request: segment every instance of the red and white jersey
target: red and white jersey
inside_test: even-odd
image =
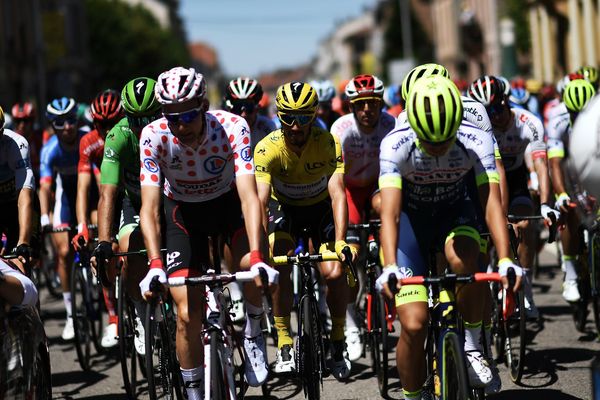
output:
[[[369,134],[364,133],[360,130],[352,113],[344,115],[336,120],[331,127],[331,132],[338,137],[342,148],[344,162],[346,166],[345,171],[345,182],[348,187],[364,187],[371,186],[377,182],[379,175],[379,152],[382,139],[396,127],[396,120],[392,115],[382,112],[378,123],[374,131]]]
[[[94,172],[97,173],[102,163],[104,147],[104,140],[97,130],[94,129],[82,137],[80,141],[78,169],[78,173],[85,172],[90,173],[94,168]]]
[[[165,118],[161,118],[148,125],[143,129],[140,140],[140,156],[141,166],[140,177],[141,185],[159,186],[164,177],[164,194],[175,200],[187,202],[202,202],[214,199],[231,190],[236,175],[255,174],[251,148],[250,130],[244,118],[222,110],[214,110],[206,113],[204,138],[201,144],[195,149],[182,144],[172,133]]]

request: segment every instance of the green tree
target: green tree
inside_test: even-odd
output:
[[[529,52],[531,43],[530,38],[529,22],[528,17],[527,6],[523,4],[523,0],[505,0],[503,7],[504,7],[502,14],[512,19],[515,27],[515,46],[519,52],[525,54]]]
[[[86,0],[86,13],[91,71],[94,89],[98,91],[108,87],[121,88],[128,81],[138,76],[146,76],[155,78],[162,72],[174,66],[180,65],[187,66],[190,60],[185,41],[180,27],[170,30],[161,28],[158,22],[150,12],[141,6],[132,6],[119,0]]]

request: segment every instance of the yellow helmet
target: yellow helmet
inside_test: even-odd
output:
[[[276,96],[276,106],[279,113],[294,113],[315,114],[318,106],[318,97],[315,89],[305,82],[293,81],[294,82],[287,83],[279,87]]]
[[[5,117],[4,112],[1,106],[0,107],[0,128],[3,128],[5,124]]]

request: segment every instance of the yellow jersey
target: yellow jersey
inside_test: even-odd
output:
[[[338,138],[330,133],[320,128],[313,126],[304,148],[299,156],[287,147],[281,130],[274,131],[265,137],[256,145],[254,153],[255,175],[257,182],[270,184],[272,188],[272,197],[282,203],[295,206],[306,206],[315,204],[329,197],[328,188],[329,177],[337,173],[344,174],[344,166],[341,147]]]

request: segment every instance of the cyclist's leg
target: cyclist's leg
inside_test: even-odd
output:
[[[67,312],[68,321],[71,317],[71,304],[70,281],[69,277],[70,273],[70,269],[73,259],[73,253],[70,247],[68,232],[59,232],[51,235],[53,244],[56,251],[56,255],[57,271],[59,275],[63,292],[63,298]],[[55,203],[53,217],[53,227],[57,228],[70,226],[75,221],[74,210],[75,203],[69,201],[69,197],[62,187],[57,184]],[[66,335],[67,338],[72,335]]]
[[[426,361],[424,344],[427,336],[428,320],[428,299],[426,287],[410,285],[402,287],[395,299],[396,310],[401,324],[400,336],[396,348],[396,360],[399,376],[402,383],[405,396],[418,396],[426,378]],[[397,255],[397,262],[403,272],[408,276],[427,275],[427,266],[424,261],[422,248],[428,248],[431,238],[426,230],[415,231],[413,223],[408,215],[402,212],[400,222],[400,228]],[[422,226],[427,225],[426,221],[421,221]]]
[[[562,261],[565,270],[565,274],[563,286],[563,298],[568,301],[573,302],[578,301],[581,297],[577,283],[577,278],[580,271],[578,260],[578,255],[580,248],[580,238],[578,232],[580,222],[575,208],[569,208],[566,214],[565,229],[561,231],[561,239],[563,252]]]

